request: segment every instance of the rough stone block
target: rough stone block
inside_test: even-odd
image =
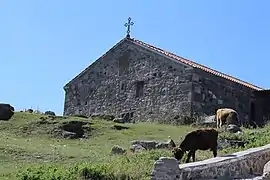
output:
[[[151,180],[174,180],[179,179],[179,169],[177,160],[174,158],[166,157],[162,157],[154,163],[154,167],[152,172],[151,175]]]
[[[152,180],[161,179],[179,179],[183,180],[194,179],[217,179],[222,177],[228,179],[236,178],[240,179],[249,178],[253,175],[263,174],[264,165],[270,160],[270,144],[264,146],[255,148],[248,149],[248,150],[235,153],[225,156],[221,156],[214,158],[207,159],[207,160],[189,163],[179,165],[177,170],[175,167],[176,162],[173,163],[173,158],[161,159],[155,162],[154,167],[152,171]]]

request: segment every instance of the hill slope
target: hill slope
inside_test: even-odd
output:
[[[10,121],[0,121],[0,178],[14,179],[20,170],[31,169],[22,173],[24,174],[19,173],[20,176],[30,176],[31,173],[47,171],[47,168],[57,167],[61,169],[62,178],[68,173],[73,172],[74,176],[80,176],[77,174],[76,164],[83,165],[83,168],[88,167],[94,168],[99,167],[98,171],[112,174],[119,177],[124,174],[128,175],[133,179],[145,179],[149,178],[154,161],[161,156],[172,156],[170,150],[154,150],[133,154],[129,152],[124,155],[110,155],[111,148],[115,145],[119,145],[129,150],[131,140],[155,140],[166,141],[170,135],[178,144],[183,137],[194,128],[190,126],[178,126],[155,124],[146,123],[130,124],[123,124],[130,129],[122,130],[117,130],[112,128],[115,123],[110,121],[98,120],[93,120],[75,117],[58,117],[54,119],[47,118],[49,116],[28,113],[16,112]],[[241,139],[249,140],[249,144],[245,149],[266,144],[270,142],[270,129],[267,125],[265,128],[254,130],[245,130],[243,135],[238,135],[220,134],[220,138],[231,137]],[[88,138],[78,139],[62,139],[59,130],[66,122],[74,121],[75,120],[85,122],[84,128],[88,135]],[[196,159],[200,160],[212,157],[212,153],[208,151],[198,151]],[[229,148],[218,152],[218,155],[225,154],[241,150],[240,148],[234,149]],[[65,171],[67,168],[73,168],[73,170]],[[106,164],[100,168],[99,164]],[[43,167],[40,169],[35,169],[35,167]]]

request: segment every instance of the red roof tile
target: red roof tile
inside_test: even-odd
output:
[[[247,82],[243,81],[231,76],[225,74],[212,69],[197,63],[186,59],[182,57],[176,55],[172,53],[166,51],[154,46],[148,44],[138,40],[132,39],[132,43],[133,42],[155,51],[165,55],[169,57],[179,61],[183,63],[199,69],[203,70],[207,72],[223,78],[240,84],[247,87],[251,88],[255,90],[263,90],[262,88],[258,87]]]

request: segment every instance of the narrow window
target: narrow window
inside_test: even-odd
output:
[[[125,91],[126,89],[126,84],[123,82],[121,82],[120,85],[120,89],[121,91]]]
[[[136,97],[142,97],[143,95],[143,93],[144,81],[137,81],[136,84]]]

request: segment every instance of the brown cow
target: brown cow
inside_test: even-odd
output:
[[[209,150],[213,151],[213,156],[216,157],[217,155],[217,145],[218,131],[213,128],[203,128],[191,132],[186,135],[185,138],[179,146],[180,147],[174,147],[173,151],[172,152],[177,160],[180,161],[185,153],[189,150],[188,155],[186,162],[187,163],[188,163],[192,155],[193,162],[195,162],[195,154],[196,150]]]
[[[238,114],[234,109],[228,108],[221,108],[216,111],[216,118],[217,128],[221,128],[223,124],[224,125],[227,121],[227,124],[232,124],[239,125],[239,119]]]

